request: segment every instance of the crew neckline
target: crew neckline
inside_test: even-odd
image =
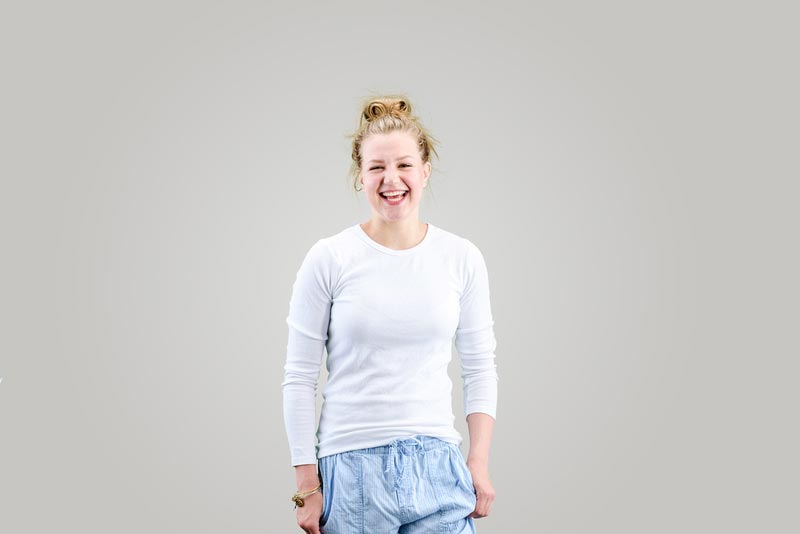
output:
[[[363,241],[377,250],[390,255],[405,255],[415,253],[427,244],[431,240],[431,236],[436,227],[432,223],[427,222],[427,230],[421,241],[412,247],[405,249],[393,249],[385,246],[373,240],[358,223],[353,226],[355,232],[361,239]]]

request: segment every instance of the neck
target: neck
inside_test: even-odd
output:
[[[361,224],[362,229],[374,240],[380,244],[389,248],[400,250],[410,248],[420,243],[424,238],[428,229],[428,225],[416,219],[386,222],[388,221],[372,219],[366,223]]]

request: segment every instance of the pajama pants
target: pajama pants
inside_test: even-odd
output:
[[[476,499],[472,478],[459,446],[431,436],[419,435],[403,439],[395,439],[387,445],[348,451],[319,458],[318,467],[322,483],[323,507],[320,523],[322,534],[475,534],[473,518],[467,517],[475,509]]]

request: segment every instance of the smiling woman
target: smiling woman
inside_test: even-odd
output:
[[[351,171],[355,179],[354,187],[356,191],[363,191],[372,209],[372,219],[363,225],[363,229],[377,241],[402,248],[410,244],[402,242],[404,236],[416,243],[426,229],[419,221],[419,205],[432,170],[431,155],[437,155],[433,136],[422,126],[418,118],[411,114],[411,106],[407,99],[401,96],[388,96],[367,102],[363,109],[358,130],[353,136],[352,164]]]
[[[447,532],[474,533],[473,519],[487,516],[495,495],[488,471],[489,446],[495,418],[497,395],[496,349],[486,264],[478,247],[467,239],[419,219],[419,207],[432,170],[433,139],[413,116],[407,98],[391,96],[366,101],[352,146],[354,189],[364,192],[371,209],[370,219],[318,240],[308,251],[296,276],[287,318],[289,337],[283,385],[285,424],[299,492],[294,495],[298,524],[307,534],[347,534]],[[471,449],[466,461],[461,452],[462,436],[453,425],[452,383],[447,372],[453,339],[459,355]],[[326,348],[328,374],[319,426],[315,428],[317,381]]]

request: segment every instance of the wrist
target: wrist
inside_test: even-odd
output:
[[[310,496],[321,491],[321,483],[318,483],[315,487],[305,491],[299,491],[292,495],[291,499],[295,504],[295,509],[298,507],[303,507],[305,504],[305,499]]]
[[[316,464],[304,464],[296,466],[296,483],[298,492],[306,491],[312,489],[320,483]]]
[[[481,456],[468,456],[466,462],[469,467],[475,467],[488,468],[488,458]]]

